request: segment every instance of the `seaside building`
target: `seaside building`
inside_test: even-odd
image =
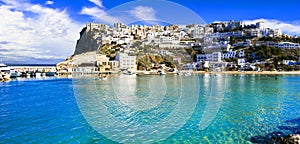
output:
[[[122,53],[118,53],[116,57],[116,60],[120,62],[119,63],[120,70],[132,70],[136,71],[137,70],[136,57],[137,56],[129,56],[128,54]]]
[[[119,61],[110,61],[108,57],[105,56],[107,55],[97,55],[97,61],[96,61],[97,63],[98,71],[102,72],[113,71],[117,71],[119,67]]]
[[[222,59],[226,59],[235,58],[236,56],[236,51],[228,51],[227,53],[223,53],[222,55]]]
[[[221,60],[222,56],[221,52],[214,52],[211,54],[198,54],[196,57],[196,58],[197,63],[206,62],[204,61],[215,62],[222,62]]]

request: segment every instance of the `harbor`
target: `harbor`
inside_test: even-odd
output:
[[[0,66],[0,81],[9,81],[14,78],[21,77],[29,78],[33,77],[37,78],[41,77],[45,77],[56,76],[56,69],[55,65],[7,65],[3,63],[1,63]]]

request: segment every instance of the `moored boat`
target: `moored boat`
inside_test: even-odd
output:
[[[159,72],[160,75],[165,76],[166,74],[163,70]]]
[[[46,76],[55,76],[55,72],[46,72]]]
[[[107,78],[108,76],[104,74],[100,74],[99,76],[99,80],[107,80]]]
[[[38,77],[36,78],[41,77],[41,73],[40,72],[36,72],[35,75],[35,77]]]

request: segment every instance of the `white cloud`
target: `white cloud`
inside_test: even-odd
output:
[[[101,8],[105,8],[104,7],[101,0],[88,0],[91,2],[95,4]]]
[[[90,16],[94,17],[98,17],[103,14],[105,13],[104,10],[97,8],[99,7],[86,8],[88,7],[83,7],[80,13],[81,14],[89,15]]]
[[[44,7],[40,5],[28,3],[23,3],[21,4],[15,1],[5,2],[4,0],[4,4],[0,6],[0,28],[0,57],[4,57],[3,60],[11,62],[15,62],[28,60],[41,59],[46,59],[50,61],[58,59],[64,59],[72,54],[76,45],[76,41],[79,37],[78,33],[82,27],[82,24],[73,21],[69,16],[65,10],[61,10],[49,8]],[[30,16],[26,15],[30,12]]]
[[[46,0],[45,5],[53,5],[54,3],[54,1],[47,1]]]
[[[147,21],[148,20],[157,20],[157,18],[155,16],[156,11],[151,7],[143,6],[138,6],[136,7],[130,11],[130,15],[131,14],[137,18],[141,20]]]
[[[92,17],[96,22],[101,23],[105,23],[111,25],[114,23],[118,22],[122,22],[121,21],[119,18],[108,15],[107,12],[102,9],[101,9],[98,7],[86,8],[88,7],[83,7],[80,13],[81,14],[87,15]]]
[[[300,22],[289,23],[280,21],[279,20],[269,19],[257,19],[255,20],[247,20],[243,21],[244,23],[249,24],[255,24],[257,22],[263,21],[265,26],[265,28],[270,28],[274,29],[277,28],[281,29],[282,32],[286,34],[293,35],[300,35]]]

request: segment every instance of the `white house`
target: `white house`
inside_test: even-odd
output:
[[[221,62],[222,55],[221,57],[221,52],[214,52],[211,54],[198,54],[196,57],[197,63],[206,61],[213,62]]]
[[[245,56],[244,50],[240,50],[238,54],[238,57],[241,58]]]
[[[136,60],[136,56],[129,56],[128,54],[122,53],[118,53],[116,57],[116,60],[119,61],[119,65],[121,70],[136,70],[137,68]]]
[[[238,61],[238,63],[237,64],[241,66],[245,66],[246,62],[247,61],[243,58],[239,58]]]
[[[227,53],[223,53],[222,56],[223,59],[228,59],[237,57],[236,56],[236,51],[228,51]]]
[[[180,39],[173,36],[160,36],[160,42],[164,44],[177,44],[181,41],[178,40]]]
[[[278,44],[278,48],[293,49],[295,49],[300,48],[300,44],[299,43],[285,42],[281,42],[279,43]]]

